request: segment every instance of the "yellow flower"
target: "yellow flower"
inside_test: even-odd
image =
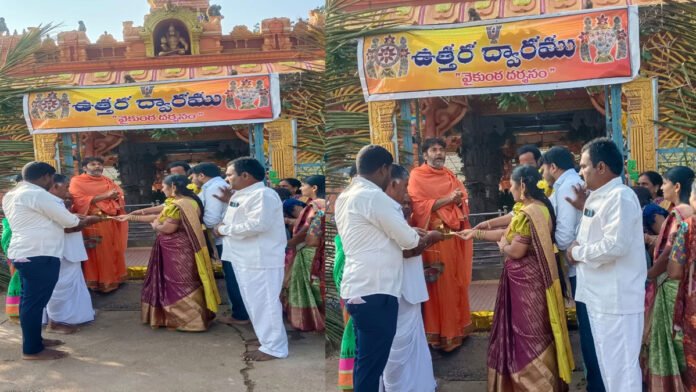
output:
[[[187,185],[187,189],[188,189],[194,192],[195,194],[199,194],[201,191],[201,189],[197,187],[194,183],[189,183],[191,184]]]
[[[545,195],[545,196],[549,197],[553,192],[553,188],[549,186],[549,185],[546,180],[542,179],[537,183],[537,187],[543,191]]]

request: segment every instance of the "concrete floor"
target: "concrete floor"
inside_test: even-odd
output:
[[[94,306],[98,311],[97,320],[74,335],[61,335],[45,334],[46,337],[63,339],[67,344],[61,348],[71,353],[69,358],[56,361],[21,361],[21,333],[19,327],[0,313],[0,391],[223,391],[244,392],[289,391],[320,391],[325,384],[324,373],[325,350],[323,335],[289,331],[290,355],[288,359],[257,363],[245,362],[240,355],[246,348],[242,340],[254,336],[251,326],[236,328],[215,324],[206,333],[183,333],[160,329],[154,330],[140,323],[139,303],[140,283],[130,282],[116,293],[94,296]],[[4,304],[4,297],[0,296],[0,303]]]

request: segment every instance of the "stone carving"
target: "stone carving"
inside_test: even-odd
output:
[[[82,32],[86,32],[86,27],[83,21],[81,20],[79,21],[78,22],[78,31]]]
[[[161,49],[157,56],[180,55],[187,54],[189,50],[189,44],[185,38],[175,28],[173,24],[170,24],[166,34],[161,36],[159,45]]]
[[[209,17],[218,16],[222,16],[222,15],[220,11],[222,7],[219,5],[212,5],[208,8],[207,12],[207,16]]]
[[[265,51],[270,50],[288,50],[292,49],[292,44],[290,40],[290,34],[292,30],[291,23],[289,18],[273,18],[269,19],[262,20],[261,30],[264,38],[264,42],[261,49]]]
[[[107,166],[113,165],[117,160],[117,154],[114,150],[125,140],[125,136],[119,132],[85,132],[80,134],[80,141],[83,149],[82,156],[96,156],[103,157]]]
[[[469,105],[467,97],[461,96],[456,97],[452,97],[448,100],[441,98],[433,98],[421,99],[421,112],[425,117],[425,127],[423,135],[423,139],[438,137],[442,137],[445,132],[461,121],[469,109]]]

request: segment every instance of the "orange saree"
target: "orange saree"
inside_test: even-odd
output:
[[[125,251],[127,246],[128,226],[127,222],[118,222],[114,220],[106,220],[100,223],[88,227],[83,230],[88,257],[88,261],[82,264],[87,286],[92,290],[103,292],[110,292],[116,289],[126,279]],[[75,213],[85,215],[99,215],[114,216],[125,214],[125,203],[123,197],[123,192],[118,185],[104,176],[96,177],[83,174],[73,178],[70,183],[70,193],[73,198],[73,208]],[[117,200],[110,199],[93,203],[93,199],[97,196],[116,189],[121,197]]]
[[[450,351],[461,345],[464,338],[468,335],[471,324],[471,317],[468,293],[472,273],[473,243],[454,237],[433,245],[423,253],[423,258],[429,298],[423,305],[423,314],[426,333],[429,344],[436,348]],[[425,164],[411,171],[408,189],[413,205],[412,225],[428,230],[442,229],[456,231],[471,228],[468,219],[469,211],[467,201],[468,197],[466,189],[451,171],[445,168],[438,170]],[[433,206],[438,199],[447,197],[457,189],[462,191],[464,200],[461,206],[449,204],[432,213]]]

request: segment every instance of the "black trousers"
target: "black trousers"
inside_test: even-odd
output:
[[[56,257],[41,256],[29,258],[29,262],[12,263],[20,275],[22,286],[22,290],[20,302],[20,320],[23,337],[23,354],[30,355],[36,354],[44,350],[43,340],[41,335],[43,311],[50,299],[59,276],[60,259]]]
[[[398,297],[382,294],[361,297],[365,303],[357,304],[346,303],[346,308],[353,320],[356,339],[355,362],[353,376],[353,386],[355,392],[377,392],[379,388],[380,377],[383,372],[389,357],[391,346],[396,332],[398,309]]]
[[[232,317],[238,320],[249,320],[249,316],[243,302],[241,294],[231,262],[227,261],[222,261],[223,271],[225,279],[227,292],[231,310]],[[216,245],[219,256],[222,257],[222,245]]]
[[[585,304],[581,302],[576,302],[576,311],[582,352],[586,375],[587,387],[587,392],[606,392],[601,375],[601,371],[599,366],[587,310]],[[573,298],[575,295],[577,285],[576,277],[569,277]]]

